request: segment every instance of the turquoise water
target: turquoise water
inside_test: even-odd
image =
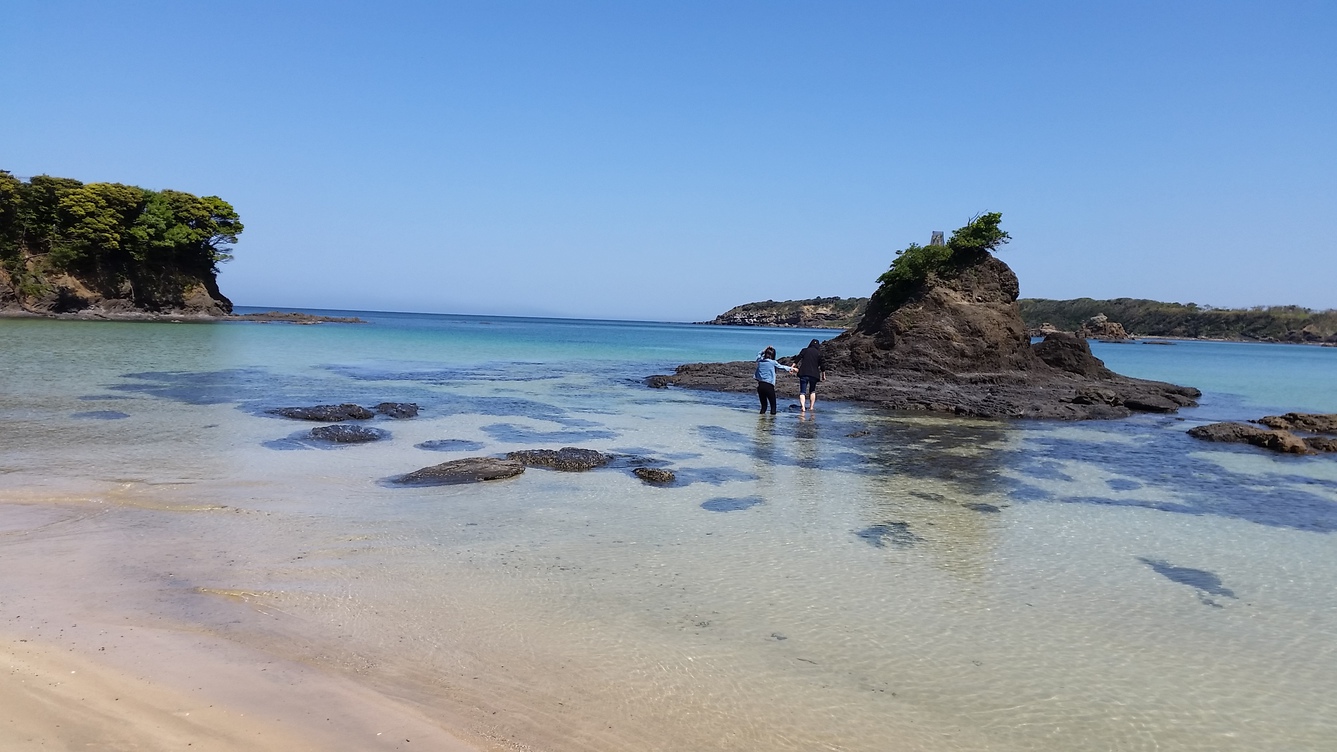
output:
[[[67,557],[91,556],[88,617],[198,630],[354,677],[480,739],[506,739],[550,750],[1144,750],[1332,749],[1337,746],[1337,604],[1337,462],[1196,443],[1183,430],[1204,420],[1245,419],[1287,410],[1337,410],[1337,349],[1210,343],[1095,346],[1119,372],[1200,386],[1204,406],[1175,415],[1078,424],[970,421],[822,403],[815,417],[757,417],[750,396],[647,389],[640,380],[686,361],[749,359],[766,344],[788,353],[832,332],[641,323],[360,313],[368,325],[151,324],[0,320],[0,504],[96,511],[22,537],[78,541]],[[621,467],[573,474],[532,469],[510,480],[471,486],[399,489],[385,479],[447,459],[566,444],[637,456],[675,470],[678,484],[652,488]],[[332,447],[302,439],[309,426],[267,415],[273,407],[341,402],[417,401],[423,413],[413,420],[374,419],[390,438],[368,445]],[[13,537],[0,539],[6,556],[24,551]]]

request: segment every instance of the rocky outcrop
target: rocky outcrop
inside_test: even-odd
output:
[[[857,325],[821,345],[827,378],[818,388],[824,399],[847,399],[876,403],[891,409],[939,412],[982,417],[1048,418],[1070,420],[1126,417],[1135,412],[1171,412],[1197,403],[1198,389],[1120,376],[1107,369],[1079,336],[1055,332],[1034,345],[1017,307],[1018,279],[1009,267],[989,252],[952,256],[909,284],[903,277],[880,288]],[[673,375],[655,378],[646,383],[725,391],[754,391],[752,362],[683,364]],[[794,379],[782,376],[776,390],[786,398],[796,394]]]
[[[1266,416],[1254,422],[1266,426],[1266,429],[1240,423],[1216,423],[1189,429],[1188,434],[1194,438],[1217,442],[1244,443],[1283,453],[1302,454],[1328,453],[1337,452],[1337,414],[1288,413],[1281,416]],[[1302,436],[1295,432],[1310,434]]]
[[[524,472],[526,466],[517,460],[482,457],[455,460],[424,468],[390,479],[391,484],[405,486],[423,486],[450,485],[498,480],[516,476]]]
[[[1121,324],[1110,320],[1102,313],[1085,320],[1076,335],[1086,339],[1094,339],[1104,341],[1127,341],[1132,339]]]
[[[44,274],[37,272],[37,264],[24,262],[23,287],[17,286],[10,271],[0,270],[0,312],[46,316],[66,316],[79,318],[138,319],[152,319],[168,317],[201,318],[229,317],[234,305],[220,291],[212,274],[179,279],[173,294],[153,298],[151,304],[137,299],[136,292],[128,282],[124,282],[114,289],[103,289],[91,282],[69,274]]]
[[[520,462],[529,467],[543,467],[566,472],[581,472],[606,465],[612,460],[609,456],[594,450],[572,447],[564,447],[558,450],[543,449],[514,451],[507,454],[507,459]]]
[[[1187,431],[1188,435],[1204,441],[1231,443],[1245,443],[1283,453],[1308,454],[1312,451],[1304,440],[1287,431],[1263,429],[1245,424],[1230,422],[1221,422],[1195,427]]]
[[[800,300],[755,302],[737,306],[707,322],[700,323],[715,325],[820,328],[844,329],[856,322],[863,313],[868,303],[868,298],[846,298],[834,297]]]
[[[1265,416],[1255,422],[1274,429],[1312,433],[1320,433],[1337,434],[1337,414],[1296,413],[1292,412],[1279,416]]]

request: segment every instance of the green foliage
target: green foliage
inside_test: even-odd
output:
[[[888,312],[909,299],[931,276],[943,279],[954,277],[964,268],[979,261],[985,256],[1010,240],[1009,234],[1000,229],[1001,213],[995,212],[977,215],[966,225],[954,231],[945,245],[922,246],[915,243],[900,251],[888,270],[876,279],[880,286],[873,294],[869,309],[875,314]]]
[[[165,296],[179,295],[183,285],[216,274],[218,265],[232,259],[231,248],[244,228],[232,206],[216,196],[200,197],[174,190],[155,191],[114,183],[83,183],[72,179],[38,176],[24,182],[0,170],[0,259],[15,278],[24,277],[30,260],[39,268],[72,274],[104,292],[120,294],[128,284],[137,304],[152,306]]]

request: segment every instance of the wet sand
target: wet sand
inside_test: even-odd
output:
[[[0,503],[0,670],[0,750],[209,750],[213,751],[419,749],[470,752],[491,748],[467,743],[412,708],[346,678],[177,626],[146,626],[161,615],[120,609],[115,594],[117,583],[100,581],[80,550],[86,537],[60,535],[62,526],[89,518],[89,510],[77,504],[40,505]],[[90,594],[109,593],[104,600]]]

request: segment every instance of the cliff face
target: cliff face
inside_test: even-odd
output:
[[[749,303],[735,307],[708,322],[701,323],[715,325],[820,328],[844,329],[857,323],[867,305],[868,298],[846,298],[834,297],[784,301],[765,301]]]
[[[947,279],[932,274],[907,301],[887,312],[865,314],[857,326],[826,343],[822,349],[832,366],[857,372],[893,369],[945,374],[1026,370],[1035,367],[1036,359],[1016,303],[1019,289],[1018,279],[1006,264],[990,255]]]
[[[123,280],[113,287],[97,280],[66,273],[44,273],[34,260],[25,258],[18,275],[0,266],[0,313],[45,315],[76,314],[92,317],[131,317],[138,315],[225,316],[231,314],[234,305],[220,292],[213,271],[193,275],[178,271],[167,272],[155,280],[151,290],[137,290],[133,282]]]

